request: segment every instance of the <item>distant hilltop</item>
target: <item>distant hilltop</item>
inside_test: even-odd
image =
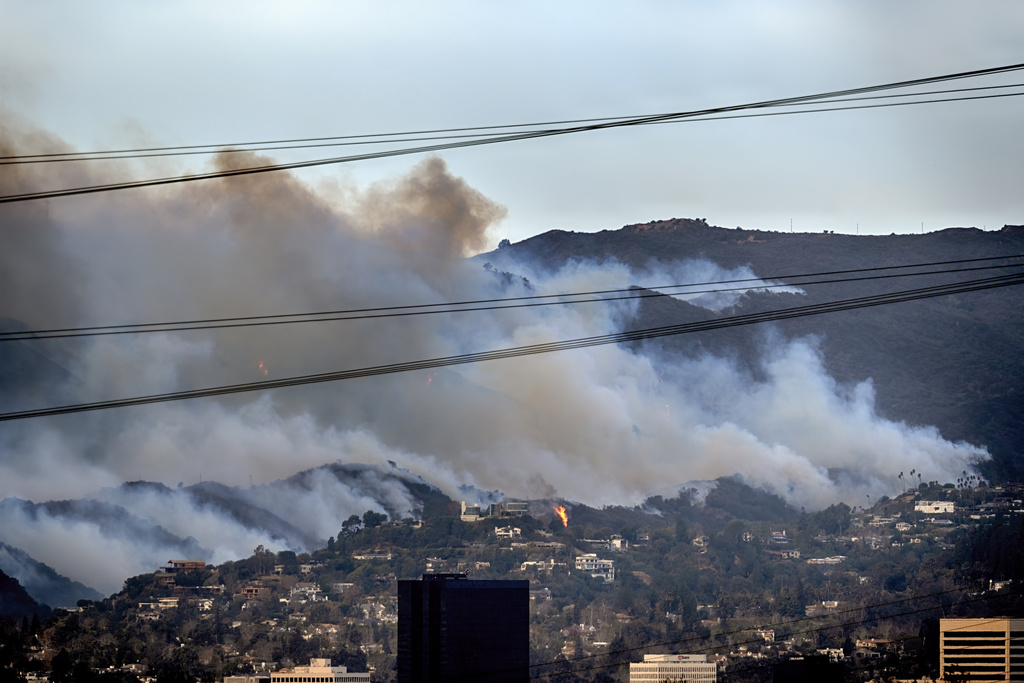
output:
[[[988,478],[1010,480],[1024,476],[1024,426],[1020,388],[1024,383],[1024,365],[1016,361],[1024,356],[1024,294],[1018,286],[771,323],[787,337],[817,336],[827,370],[839,382],[873,381],[879,409],[889,418],[913,425],[937,425],[944,438],[987,446],[994,459],[982,467]],[[749,267],[757,277],[799,282],[786,276],[1024,254],[1024,225],[1006,225],[998,231],[956,227],[921,234],[853,235],[830,232],[796,232],[716,227],[701,218],[671,218],[592,233],[553,230],[477,257],[506,272],[526,265],[540,272],[553,272],[571,262],[620,262],[639,272],[653,264],[705,259],[723,268]],[[699,316],[703,319],[770,310],[781,305],[777,298],[749,293],[733,307],[713,313],[667,296],[644,300],[635,330],[667,325]],[[974,270],[951,276],[875,279],[807,287],[798,304],[803,305],[927,286],[957,278],[966,280],[1004,273],[998,270]],[[656,343],[678,351],[712,350],[744,358],[754,367],[761,325],[664,338]],[[984,261],[960,267],[988,267]],[[669,284],[636,282],[640,286]]]

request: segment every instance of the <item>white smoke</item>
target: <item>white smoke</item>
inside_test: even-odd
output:
[[[931,480],[951,480],[988,454],[981,448],[944,441],[935,429],[891,422],[876,412],[870,378],[854,386],[839,385],[826,374],[815,340],[764,336],[758,379],[723,357],[670,355],[654,346],[612,346],[321,385],[0,425],[0,496],[38,500],[88,496],[159,522],[177,539],[190,539],[214,562],[248,555],[257,544],[281,549],[282,538],[245,526],[214,508],[198,506],[175,486],[212,480],[236,487],[314,543],[337,533],[344,518],[371,509],[418,514],[408,491],[382,477],[371,487],[314,472],[300,490],[269,483],[326,463],[396,464],[456,497],[467,484],[525,498],[558,496],[594,505],[635,503],[666,484],[735,474],[808,508],[862,500],[866,492],[893,493],[896,471],[915,469]],[[462,258],[481,246],[505,210],[453,176],[439,158],[424,160],[402,178],[367,189],[322,196],[287,174],[210,182],[151,192],[128,192],[53,203],[48,214],[22,207],[9,214],[14,248],[35,261],[31,270],[8,270],[9,288],[0,293],[0,314],[39,328],[359,308],[755,277],[748,269],[726,270],[706,261],[654,263],[638,273],[621,264],[571,263],[552,274],[517,265],[535,289]],[[47,347],[73,378],[47,390],[51,402],[89,401],[264,379],[359,367],[612,333],[629,326],[640,304],[630,301],[363,321],[72,340]],[[128,575],[152,570],[170,558],[170,548],[43,513],[31,518],[7,506],[0,538],[76,579],[110,592]],[[2,187],[34,187],[38,181],[9,166],[0,173]],[[165,482],[170,494],[114,488],[133,479]],[[714,311],[735,302],[738,293],[687,299]],[[34,381],[27,375],[4,398],[15,403]],[[1,259],[13,263],[24,257],[7,249]]]

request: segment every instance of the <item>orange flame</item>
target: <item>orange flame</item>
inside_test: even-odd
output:
[[[558,505],[553,508],[562,521],[564,527],[568,527],[568,517],[566,509],[564,505]]]
[[[268,375],[268,370],[269,369],[265,368],[263,361],[259,361],[259,365],[258,366],[260,371],[266,376]]]

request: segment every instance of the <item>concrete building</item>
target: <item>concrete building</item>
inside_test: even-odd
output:
[[[596,578],[601,578],[607,582],[613,582],[615,577],[614,560],[609,560],[599,559],[595,553],[585,553],[575,557],[575,567],[577,571],[581,571],[587,573]]]
[[[465,574],[424,574],[421,580],[399,580],[398,585],[398,628],[397,683],[526,683],[529,679],[529,581],[469,580]]]
[[[657,654],[655,655],[645,655],[642,663],[630,663],[629,683],[658,683],[684,681],[688,683],[714,683],[717,679],[717,665],[708,661],[706,655]]]
[[[270,683],[369,683],[371,673],[349,673],[346,666],[331,666],[330,659],[315,659],[310,660],[309,666],[297,666],[292,669],[285,668],[270,674]]]
[[[940,619],[940,680],[1005,681],[1024,681],[1024,619],[998,618],[983,619]]]
[[[480,505],[468,504],[464,501],[462,501],[460,519],[464,522],[476,522],[480,520],[483,515],[483,513]]]

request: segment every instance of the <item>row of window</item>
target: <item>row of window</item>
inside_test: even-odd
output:
[[[369,679],[368,674],[355,674],[353,675],[338,675],[325,677],[321,676],[272,676],[272,683],[366,683]]]

